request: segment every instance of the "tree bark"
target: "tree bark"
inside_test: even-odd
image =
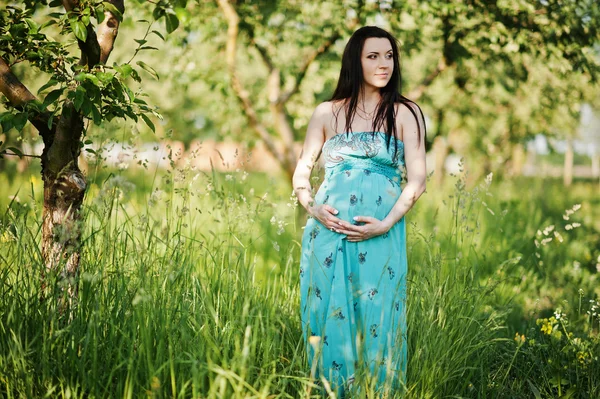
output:
[[[276,67],[268,53],[267,49],[259,45],[254,39],[254,33],[251,28],[247,32],[251,38],[250,43],[259,53],[268,70],[268,79],[267,88],[272,119],[272,127],[278,133],[283,145],[282,151],[278,150],[273,137],[267,128],[258,118],[257,113],[247,91],[244,87],[237,74],[236,51],[240,20],[235,7],[227,0],[218,0],[218,4],[228,24],[226,54],[232,89],[239,100],[250,126],[264,142],[268,150],[278,162],[291,182],[296,166],[298,155],[294,148],[295,138],[289,115],[286,109],[286,103],[293,95],[297,93],[309,67],[320,55],[328,51],[335,42],[341,36],[340,32],[335,32],[305,58],[300,69],[296,75],[293,87],[287,91],[283,92],[281,87],[280,70]],[[353,19],[348,27],[352,29],[358,25],[359,21],[358,17]]]
[[[433,151],[435,155],[435,162],[434,171],[435,181],[438,186],[441,186],[443,183],[445,175],[445,163],[448,151],[448,146],[446,137],[439,135],[434,138],[433,147]]]
[[[44,141],[44,148],[41,157],[41,172],[44,185],[44,194],[42,232],[42,253],[45,269],[41,276],[42,284],[42,299],[48,295],[47,288],[49,281],[48,274],[58,277],[61,289],[66,288],[67,300],[74,300],[77,296],[77,284],[75,280],[80,264],[80,243],[82,220],[81,209],[87,185],[86,180],[78,165],[81,139],[84,131],[84,122],[82,114],[76,111],[72,102],[68,100],[63,103],[61,115],[48,127],[49,113],[37,113],[29,110],[29,120],[38,130]],[[107,11],[104,20],[98,27],[98,35],[94,32],[91,23],[88,27],[88,35],[85,43],[78,41],[81,52],[81,65],[86,65],[90,68],[99,63],[105,63],[111,51],[118,32],[119,22],[115,15]],[[12,72],[6,62],[0,57],[0,89],[14,108],[23,109],[30,103],[39,101],[19,80]],[[68,13],[78,5],[78,0],[63,0],[63,4]],[[124,12],[123,0],[108,0],[122,13]],[[66,303],[61,301],[62,309]]]
[[[573,144],[572,139],[568,137],[567,142],[567,146],[565,154],[564,163],[564,167],[563,182],[565,187],[569,187],[572,183],[573,175],[573,165],[574,161]]]

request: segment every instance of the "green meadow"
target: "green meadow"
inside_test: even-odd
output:
[[[203,172],[187,167],[151,172],[92,169],[84,209],[82,260],[77,282],[80,297],[65,308],[59,305],[65,282],[56,276],[48,276],[50,295],[41,295],[41,182],[35,167],[22,176],[10,169],[1,175],[0,318],[0,396],[8,398],[31,397],[89,397],[300,398],[319,397],[307,363],[300,329],[298,273],[302,228],[306,218],[295,201],[290,184],[280,177],[239,170],[231,173]],[[600,199],[596,182],[576,181],[567,191],[560,181],[524,178],[496,181],[493,176],[473,182],[465,172],[447,178],[441,188],[429,182],[427,191],[406,216],[409,260],[408,293],[409,358],[407,386],[393,398],[600,398]],[[364,375],[362,397],[373,389],[368,377]]]

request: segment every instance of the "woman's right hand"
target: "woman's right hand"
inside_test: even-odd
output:
[[[323,225],[328,229],[335,232],[341,227],[341,219],[335,216],[339,211],[331,206],[327,204],[320,204],[309,207],[309,212],[311,216],[315,218]]]

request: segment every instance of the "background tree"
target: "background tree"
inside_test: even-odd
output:
[[[86,179],[78,165],[78,157],[84,145],[87,126],[91,122],[97,125],[115,118],[143,119],[153,130],[154,126],[146,113],[160,115],[141,98],[142,93],[131,89],[127,83],[131,79],[141,83],[141,77],[131,63],[137,52],[156,49],[145,45],[149,34],[164,36],[157,31],[147,31],[145,37],[135,41],[139,44],[129,62],[108,66],[107,62],[116,40],[125,9],[123,0],[96,1],[88,0],[49,1],[26,1],[22,6],[8,6],[0,11],[0,90],[6,98],[5,106],[8,110],[0,115],[3,131],[7,132],[12,128],[21,133],[28,120],[37,130],[44,141],[44,149],[40,156],[44,193],[42,232],[42,254],[47,270],[59,272],[64,279],[74,277],[79,267],[80,234],[82,218],[80,210],[86,190]],[[22,62],[51,76],[48,82],[39,89],[38,94],[43,95],[43,100],[38,99],[10,69]],[[161,1],[154,6],[153,19],[165,18],[167,32],[171,32],[178,27],[178,20],[169,2]],[[47,14],[43,24],[36,23],[32,15],[43,7],[61,8]],[[52,39],[45,32],[54,27],[66,41],[60,42]],[[1,153],[23,156],[17,148],[4,148]],[[79,55],[72,54],[69,47],[74,37],[79,49]],[[139,60],[136,65],[154,75],[154,70]],[[76,294],[76,283],[68,288],[71,295]],[[146,19],[137,22],[151,24]]]
[[[438,153],[445,154],[449,139],[457,152],[475,154],[476,161],[483,161],[481,173],[504,170],[504,164],[512,158],[517,147],[534,134],[545,133],[550,135],[567,134],[560,126],[577,124],[578,116],[574,113],[560,111],[566,108],[575,109],[584,98],[585,89],[595,82],[600,66],[600,60],[594,46],[600,42],[600,6],[597,1],[537,1],[491,2],[484,1],[426,2],[413,1],[393,3],[390,25],[404,43],[403,50],[409,54],[421,53],[426,60],[424,68],[427,78],[407,95],[414,100],[422,100],[423,106],[429,109]],[[444,156],[436,160],[436,171],[443,170]],[[437,173],[438,178],[444,177],[442,173]]]
[[[301,2],[291,1],[263,2],[218,0],[218,10],[212,2],[201,1],[202,13],[190,11],[205,38],[215,43],[215,48],[226,62],[214,60],[221,68],[227,68],[228,74],[214,70],[207,78],[220,91],[224,80],[228,83],[225,89],[238,99],[238,104],[255,136],[263,141],[288,174],[293,172],[296,156],[291,149],[294,140],[301,140],[309,112],[319,102],[327,99],[335,82],[344,43],[354,29],[364,24],[378,24],[389,29],[400,39],[404,74],[404,95],[423,105],[429,117],[430,133],[437,148],[436,170],[442,171],[446,153],[450,150],[462,153],[473,150],[478,154],[476,162],[483,162],[482,173],[502,169],[522,148],[523,141],[538,133],[561,134],[559,129],[547,129],[556,118],[565,118],[559,109],[582,100],[581,90],[572,90],[594,81],[600,64],[593,46],[600,40],[600,7],[596,1],[520,1],[514,2],[458,1],[454,2],[386,1]],[[509,172],[519,171],[517,159]],[[575,123],[576,115],[569,114],[569,123]]]

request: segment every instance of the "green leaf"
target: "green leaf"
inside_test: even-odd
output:
[[[83,42],[85,42],[87,37],[87,31],[86,27],[82,21],[74,20],[70,20],[71,27],[76,37]]]
[[[54,112],[49,116],[47,124],[48,129],[50,130],[52,129],[53,119],[56,111]]]
[[[153,76],[156,80],[159,80],[159,76],[155,69],[151,67],[142,61],[137,61],[136,64]]]
[[[39,32],[39,26],[35,21],[30,18],[25,18],[25,21],[29,27],[29,34],[35,34]]]
[[[532,382],[528,379],[527,380],[528,384],[536,399],[542,399],[541,395],[539,391]]]
[[[94,122],[94,124],[98,126],[100,125],[102,121],[102,117],[100,112],[95,105],[92,105],[92,118]]]
[[[82,86],[78,86],[75,92],[75,96],[74,103],[75,108],[78,112],[80,110],[83,103],[86,98],[86,91],[84,87]]]
[[[100,81],[94,74],[88,73],[84,73],[83,76],[86,81],[90,82],[96,86],[100,86]]]
[[[165,41],[165,39],[163,35],[159,32],[155,30],[151,31],[151,33],[153,33],[159,37],[164,41]]]
[[[133,40],[141,45],[145,45],[143,44],[147,43],[147,40],[139,39],[135,39]]]
[[[114,78],[114,74],[105,72],[97,72],[96,75],[97,78],[105,85],[109,84],[113,79]]]
[[[141,50],[159,50],[158,48],[150,46],[144,46],[139,49]]]
[[[105,9],[101,6],[96,6],[94,10],[95,16],[98,22],[98,24],[102,23],[105,17],[104,10]]]
[[[58,81],[54,79],[50,79],[48,82],[41,87],[40,88],[37,93],[39,94],[44,90],[50,87],[54,86],[59,83]]]
[[[13,126],[18,132],[22,131],[27,122],[28,118],[28,113],[24,112],[16,115],[13,119]]]
[[[167,31],[169,34],[176,30],[177,29],[179,25],[179,21],[177,15],[171,10],[167,10],[167,13],[165,14],[166,26]]]
[[[0,115],[0,124],[2,128],[2,131],[6,133],[7,132],[13,127],[13,124],[14,114],[10,113],[11,112],[7,112]]]
[[[123,64],[121,65],[115,65],[115,70],[116,70],[121,74],[123,78],[125,78],[129,77],[133,70],[133,68],[128,64]]]
[[[61,95],[64,89],[65,88],[60,88],[50,92],[45,98],[43,103],[44,107],[46,107],[52,103],[56,102]]]
[[[141,116],[145,123],[149,126],[151,130],[155,133],[155,126],[152,122],[145,114],[141,114],[140,116]]]
[[[157,20],[161,18],[165,13],[164,9],[159,5],[157,4],[153,11],[153,16],[154,20]]]
[[[133,70],[131,74],[132,79],[134,79],[136,81],[141,83],[141,78],[136,70]]]
[[[11,151],[21,159],[23,158],[23,154],[21,150],[15,147],[9,147],[5,150],[9,150]]]
[[[88,15],[83,15],[81,18],[82,23],[86,26],[89,25],[90,21],[90,16]],[[86,10],[88,10],[87,8]]]
[[[120,21],[122,21],[122,14],[113,4],[106,2],[104,2],[102,3],[105,9],[105,10],[110,12]]]

